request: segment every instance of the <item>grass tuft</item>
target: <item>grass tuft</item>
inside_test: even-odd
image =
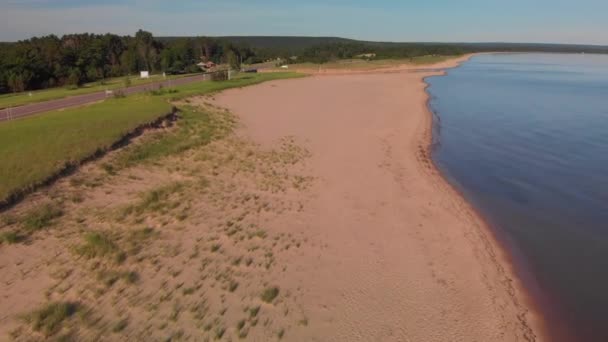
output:
[[[232,292],[233,292],[238,288],[239,284],[239,283],[235,281],[231,281],[229,285],[229,291]]]
[[[22,219],[22,223],[25,230],[30,233],[40,230],[49,226],[53,223],[53,220],[62,216],[63,212],[61,208],[54,204],[47,203],[31,210],[26,213]]]
[[[88,233],[84,236],[85,243],[82,245],[75,248],[76,253],[86,258],[90,259],[100,257],[105,257],[115,253],[118,251],[118,247],[112,240],[107,233],[101,232],[94,232]]]
[[[114,333],[118,333],[122,331],[127,327],[129,322],[128,319],[125,318],[115,323],[112,329],[112,330]]]
[[[136,283],[139,279],[139,273],[132,271],[126,271],[122,272],[118,271],[102,271],[97,274],[97,279],[103,283],[108,287],[110,287],[116,283],[117,281],[121,279],[128,284],[132,284]]]
[[[260,306],[256,306],[254,307],[249,309],[249,312],[250,318],[255,318],[258,314],[260,310],[261,307]]]
[[[42,308],[30,314],[26,318],[32,325],[33,330],[40,332],[47,336],[51,336],[60,330],[64,321],[68,319],[78,311],[80,305],[70,302],[55,302],[48,304]]]
[[[243,329],[244,325],[245,327],[246,321],[247,320],[243,319],[241,320],[237,323],[237,329],[239,330]]]
[[[11,244],[19,243],[20,242],[26,239],[25,238],[25,237],[15,232],[4,232],[0,234],[0,243]]]
[[[137,204],[129,206],[123,210],[122,215],[127,216],[133,214],[139,216],[146,212],[155,212],[160,211],[166,207],[170,206],[169,200],[172,195],[181,193],[185,187],[184,183],[174,182],[154,189],[144,193],[141,195],[141,199]]]
[[[278,287],[274,286],[265,289],[260,296],[262,300],[263,301],[267,303],[272,303],[277,296],[278,296],[280,291]]]
[[[217,340],[221,339],[224,335],[226,330],[224,327],[217,327],[214,332],[215,332],[215,339]]]

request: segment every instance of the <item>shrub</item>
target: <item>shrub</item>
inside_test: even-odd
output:
[[[82,74],[79,69],[75,68],[70,71],[70,72],[67,79],[67,85],[70,87],[78,88],[82,83]]]
[[[228,73],[230,73],[226,70],[222,70],[212,73],[211,74],[211,80],[214,81],[224,81],[228,80]]]
[[[173,94],[178,93],[178,90],[174,88],[165,88],[161,86],[156,90],[151,90],[149,93],[153,96],[161,96],[167,94]]]
[[[121,90],[115,90],[117,91],[113,91],[113,97],[117,99],[124,98],[126,97],[126,94]]]

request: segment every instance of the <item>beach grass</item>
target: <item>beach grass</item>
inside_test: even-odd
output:
[[[72,316],[74,315],[79,308],[78,304],[69,302],[53,302],[55,303],[50,303],[26,316],[26,320],[30,322],[34,331],[38,331],[43,333],[47,337],[60,330],[63,323]]]
[[[105,151],[136,128],[170,113],[172,106],[169,101],[182,99],[191,96],[211,93],[230,88],[246,86],[272,80],[302,76],[295,73],[270,73],[266,74],[241,74],[229,81],[215,82],[205,81],[175,87],[170,90],[152,94],[139,94],[121,98],[114,98],[85,106],[53,111],[17,120],[0,123],[0,203],[9,199],[13,194],[30,189],[62,171],[69,165],[75,165],[99,151]],[[150,155],[163,154],[188,147],[181,146],[188,141],[179,141],[180,137],[175,137],[171,145],[156,144],[138,150],[140,154],[125,162],[132,163],[140,159],[147,159]]]
[[[40,90],[35,91],[5,94],[0,95],[0,109],[47,101],[64,98],[72,96],[88,94],[108,90],[115,90],[125,87],[125,77],[119,77],[106,79],[102,81],[87,83],[77,88],[72,89],[68,87],[59,87]],[[129,78],[131,86],[146,84],[196,75],[197,74],[186,74],[184,75],[173,75],[163,78],[162,75],[152,75],[147,79],[143,79],[133,76]]]

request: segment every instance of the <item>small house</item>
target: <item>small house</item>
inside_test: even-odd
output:
[[[366,59],[372,59],[376,57],[376,54],[374,53],[363,53],[365,54],[360,54],[355,56],[355,58]]]
[[[215,63],[211,61],[206,61],[208,62],[201,62],[196,65],[204,71],[209,71],[215,68],[216,66],[216,64]]]

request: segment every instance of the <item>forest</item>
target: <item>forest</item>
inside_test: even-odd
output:
[[[252,57],[251,49],[237,47],[230,42],[206,37],[181,38],[164,41],[157,39],[149,32],[140,30],[133,36],[120,36],[112,34],[72,34],[59,37],[52,35],[11,43],[1,43],[0,48],[0,93],[15,92],[59,86],[77,87],[87,82],[102,81],[106,78],[137,74],[144,69],[153,73],[165,72],[169,74],[187,73],[200,71],[196,64],[207,59],[216,63],[229,63],[234,64]]]

